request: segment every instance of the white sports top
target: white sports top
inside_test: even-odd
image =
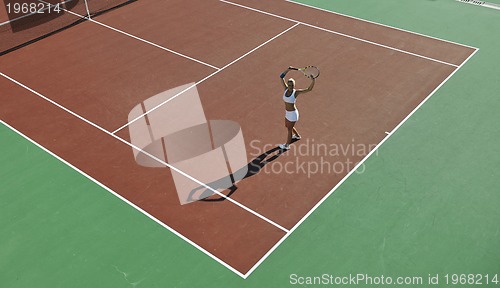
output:
[[[289,103],[290,103],[294,104],[296,101],[295,94],[296,90],[294,89],[291,95],[287,97],[286,94],[286,93],[288,89],[285,89],[285,91],[283,95],[283,98],[284,102]]]

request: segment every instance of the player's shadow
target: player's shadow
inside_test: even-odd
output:
[[[214,194],[211,190],[204,187],[200,187],[196,190],[204,189],[205,191],[201,193],[202,196],[205,192],[208,196],[207,197],[199,200],[199,201],[212,202],[225,201],[227,197],[230,197],[236,192],[238,188],[234,182],[233,174],[239,175],[239,173],[244,173],[244,171],[247,171],[244,177],[239,181],[245,181],[245,179],[252,177],[256,175],[268,164],[275,160],[285,152],[278,147],[274,147],[258,156],[248,163],[248,165],[242,168],[230,175],[233,186],[226,189],[225,193],[223,193],[226,197],[223,197],[218,194]],[[226,188],[224,187],[217,187],[220,185],[216,184],[221,180],[219,180],[206,184],[214,190]],[[199,191],[192,191],[195,193]]]

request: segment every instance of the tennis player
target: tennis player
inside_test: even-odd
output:
[[[299,120],[299,113],[295,104],[297,99],[300,94],[306,93],[312,91],[315,83],[315,79],[310,76],[311,82],[307,89],[295,89],[295,81],[293,78],[289,78],[287,82],[285,79],[286,74],[291,70],[297,70],[297,68],[290,66],[280,76],[283,85],[285,89],[283,96],[283,99],[285,103],[285,126],[288,132],[286,144],[280,144],[279,148],[283,150],[289,150],[291,142],[295,139],[298,140],[302,138],[295,127],[296,122]]]

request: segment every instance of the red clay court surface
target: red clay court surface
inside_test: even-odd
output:
[[[126,118],[132,108],[153,95],[195,81],[208,119],[232,120],[241,124],[249,162],[271,146],[284,142],[282,88],[278,75],[288,66],[318,65],[322,72],[312,93],[301,96],[298,102],[301,118],[297,127],[304,138],[293,145],[304,143],[375,146],[381,143],[422,103],[473,55],[476,49],[343,16],[285,1],[175,1],[139,1],[102,15],[28,46],[0,57],[1,120],[66,161],[162,225],[185,239],[242,277],[247,277],[353,170],[354,166],[339,173],[259,173],[240,182],[230,200],[212,202],[200,201],[180,206],[169,168],[147,168],[137,165],[132,156]],[[321,155],[298,155],[292,149],[276,158],[273,163],[319,163]],[[372,150],[362,154],[337,156],[333,161],[360,163]],[[114,30],[110,26],[168,49],[162,49]],[[308,80],[294,73],[299,87],[308,85]]]

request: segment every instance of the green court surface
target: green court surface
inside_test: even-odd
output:
[[[439,284],[430,287],[466,287],[466,285],[445,285],[445,274],[464,274],[500,275],[500,128],[498,124],[500,103],[500,11],[450,0],[315,0],[302,3],[391,26],[479,48],[478,52],[455,74],[365,162],[364,173],[355,173],[332,195],[246,279],[241,278],[111,194],[70,167],[5,126],[0,124],[0,287],[223,287],[320,287],[337,285],[292,285],[290,275],[307,276],[363,274],[374,276],[423,276],[425,288],[429,274],[441,276]],[[500,283],[468,286],[469,287],[500,287]],[[391,285],[405,287],[416,287],[420,285]],[[350,287],[377,285],[344,285]]]

